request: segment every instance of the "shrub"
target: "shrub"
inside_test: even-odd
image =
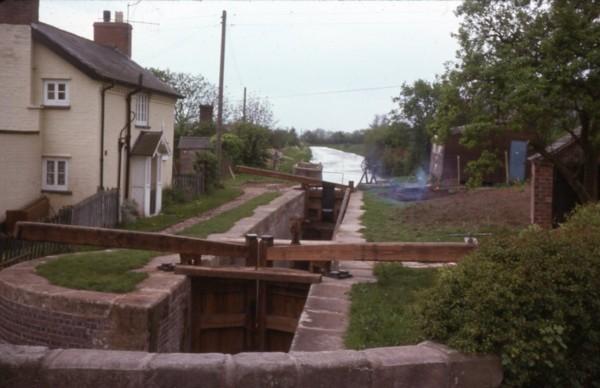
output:
[[[170,187],[166,187],[162,192],[162,200],[163,208],[167,208],[173,205],[182,203],[186,202],[185,193],[180,189]]]
[[[207,189],[213,188],[218,182],[218,162],[215,154],[211,151],[201,151],[196,153],[196,157],[194,165],[195,172],[199,172],[203,171],[205,179],[205,185]]]
[[[434,288],[430,290],[420,310],[421,324],[426,337],[443,342],[464,352],[495,353],[501,357],[507,386],[543,387],[548,386],[600,386],[600,326],[597,322],[600,315],[600,241],[597,236],[600,231],[600,206],[592,205],[579,209],[562,228],[554,231],[532,228],[515,237],[485,242],[477,251],[454,268],[444,270]]]

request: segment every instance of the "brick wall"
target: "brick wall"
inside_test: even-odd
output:
[[[158,310],[160,318],[157,330],[157,352],[179,352],[185,350],[189,339],[189,333],[185,333],[188,328],[186,323],[190,306],[190,300],[191,292],[189,280],[181,283],[179,287],[169,294]]]
[[[0,296],[0,341],[7,343],[33,345],[44,345],[56,348],[60,347],[79,348],[95,348],[99,346],[95,339],[104,337],[109,329],[110,324],[106,318],[89,316],[87,317],[41,309],[37,307],[15,302]]]
[[[38,21],[39,0],[5,0],[0,2],[0,24],[18,24],[29,25],[30,23]]]
[[[540,160],[536,160],[532,165],[532,179],[531,202],[531,222],[545,228],[552,228],[552,219],[553,213],[552,209],[554,176],[554,168],[550,163]]]
[[[186,324],[190,294],[189,280],[183,276],[151,270],[147,279],[140,283],[135,291],[125,294],[115,294],[67,289],[49,284],[47,280],[35,274],[36,265],[53,258],[44,258],[21,263],[0,271],[0,343],[46,346],[53,348],[84,348],[130,350],[161,352],[176,352],[184,350],[187,342]]]

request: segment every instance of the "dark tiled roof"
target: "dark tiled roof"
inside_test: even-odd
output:
[[[179,138],[178,148],[181,149],[195,150],[200,149],[211,149],[213,148],[210,142],[210,138],[208,137],[187,136],[183,136]]]
[[[104,81],[112,81],[130,86],[138,86],[139,74],[143,75],[142,85],[144,89],[176,97],[182,97],[172,88],[161,81],[149,71],[145,69],[117,50],[97,43],[90,40],[41,22],[36,22],[31,25],[34,39],[39,41],[55,52],[73,65],[92,78]]]
[[[135,144],[132,148],[131,155],[138,156],[147,156],[152,157],[157,151],[161,154],[168,154],[169,152],[168,148],[161,140],[163,135],[162,131],[142,131],[136,140]]]

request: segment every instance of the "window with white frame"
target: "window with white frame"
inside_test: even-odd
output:
[[[149,127],[149,95],[142,93],[138,93],[140,94],[136,94],[135,109],[135,125],[142,127]]]
[[[68,159],[60,158],[43,158],[43,176],[42,189],[49,190],[68,191]]]
[[[44,105],[49,106],[70,106],[69,80],[46,79],[44,82],[44,96],[43,101]]]

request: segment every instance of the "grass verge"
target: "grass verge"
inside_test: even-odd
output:
[[[180,232],[179,234],[193,237],[206,238],[208,235],[216,233],[223,233],[230,229],[240,219],[251,216],[257,207],[267,204],[280,195],[278,192],[268,192],[258,196],[235,208],[220,214],[204,222],[199,223],[188,228]]]
[[[100,251],[66,255],[41,265],[36,268],[37,273],[47,279],[54,285],[69,288],[104,292],[123,293],[133,291],[138,283],[147,277],[147,273],[137,272],[132,272],[132,270],[140,268],[147,264],[152,257],[156,256],[156,252],[133,250],[119,250],[115,251]]]
[[[422,338],[415,312],[415,308],[419,301],[420,291],[429,288],[434,284],[437,274],[437,269],[419,269],[407,268],[395,263],[378,264],[374,271],[378,279],[377,283],[367,283],[357,284],[352,287],[351,294],[352,303],[350,313],[350,323],[345,338],[345,345],[351,349],[360,349],[376,347],[408,345],[418,343]]]
[[[186,219],[192,217],[219,206],[234,199],[242,194],[242,189],[239,187],[245,182],[227,183],[224,188],[216,189],[209,193],[203,195],[196,199],[189,202],[173,204],[167,207],[157,216],[139,219],[132,223],[124,225],[124,228],[130,230],[155,232],[162,230],[170,226]]]
[[[362,219],[364,228],[361,232],[369,242],[393,241],[402,242],[462,242],[464,236],[471,234],[479,238],[478,234],[488,234],[499,235],[516,232],[514,228],[474,221],[467,223],[443,223],[429,224],[422,222],[413,222],[405,217],[406,209],[411,206],[415,206],[415,203],[405,203],[382,198],[374,191],[365,191],[364,196],[364,206],[365,212]]]
[[[283,149],[283,158],[279,166],[278,170],[282,172],[289,173],[293,173],[293,166],[298,162],[302,161],[309,162],[312,157],[311,149],[307,146],[293,146],[291,147],[287,147]]]

